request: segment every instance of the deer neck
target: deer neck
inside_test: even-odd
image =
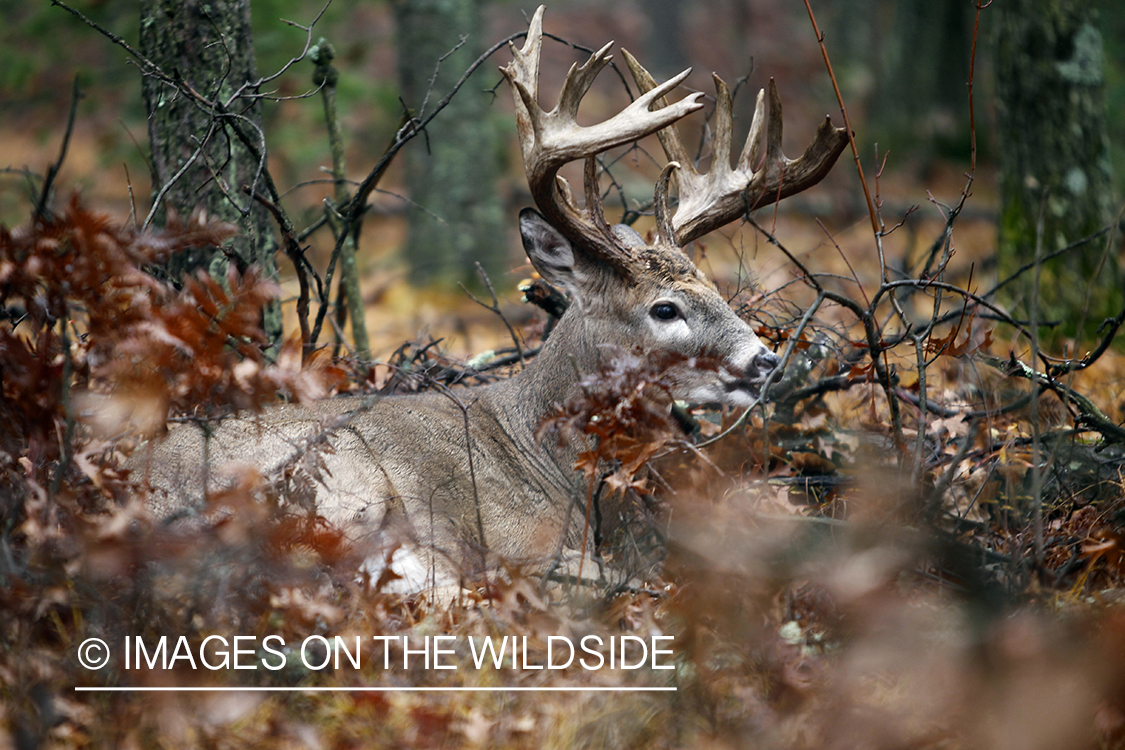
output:
[[[578,391],[578,380],[599,368],[603,353],[592,319],[575,312],[563,316],[538,355],[525,371],[510,379],[492,386],[494,397],[509,407],[510,413],[518,415],[522,427],[534,433],[542,421],[556,406],[564,403]]]

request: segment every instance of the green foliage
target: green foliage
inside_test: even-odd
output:
[[[356,20],[372,13],[383,1],[342,0],[332,2],[316,25],[312,41],[321,36],[327,37],[337,51],[337,67],[340,74],[337,91],[343,109],[370,103],[373,90],[391,84],[371,79],[366,70],[379,42],[390,44],[394,40],[373,38],[370,27]],[[305,26],[312,22],[323,5],[296,0],[255,0],[251,6],[251,20],[259,72],[267,74],[280,69],[302,50],[307,37],[305,31],[283,22],[288,21]],[[311,78],[311,66],[305,61],[290,70],[284,81],[286,93],[296,93],[308,89]],[[387,104],[392,111],[400,108],[396,99]]]
[[[119,52],[91,37],[89,29],[65,12],[47,3],[29,3],[16,0],[0,0],[0,16],[4,21],[0,26],[0,101],[42,103],[65,101],[58,93],[68,90],[68,84],[76,69],[96,70],[102,85],[111,86],[136,83],[136,69],[122,64]],[[82,9],[89,17],[104,27],[127,38],[135,37],[137,24],[134,6],[118,3],[94,3]]]

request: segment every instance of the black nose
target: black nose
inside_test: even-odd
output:
[[[763,379],[769,375],[777,367],[780,362],[780,358],[774,353],[768,350],[764,349],[754,357],[747,369],[746,378],[751,381]]]

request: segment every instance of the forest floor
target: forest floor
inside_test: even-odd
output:
[[[950,413],[922,420],[903,400],[905,449],[896,450],[886,400],[875,385],[859,383],[800,405],[787,422],[754,420],[709,451],[706,466],[673,451],[658,467],[670,486],[652,504],[668,556],[641,581],[600,591],[543,588],[517,570],[471,587],[452,605],[382,593],[378,581],[354,578],[354,560],[336,530],[281,514],[249,512],[250,494],[220,500],[241,510],[220,524],[176,533],[153,523],[94,434],[76,434],[77,470],[51,498],[25,450],[7,488],[26,491],[24,510],[6,514],[17,564],[5,573],[1,704],[9,746],[410,747],[1120,747],[1125,735],[1125,600],[1121,448],[1069,432],[1074,414],[1046,393],[1037,408],[990,415],[986,426],[961,414],[1019,398],[1028,388],[975,357],[988,352],[1003,358],[1012,345],[998,328],[959,324],[927,375],[928,397]],[[442,338],[440,361],[451,365],[511,342],[496,317],[457,291],[417,290],[377,269],[393,267],[392,242],[368,264],[368,322],[383,353],[405,342]],[[814,220],[783,212],[769,226],[810,266],[878,286],[864,217],[827,235]],[[769,312],[771,289],[787,285],[790,302],[809,292],[792,287],[792,267],[745,231],[709,241],[701,267],[738,287],[737,247],[767,293],[754,303]],[[984,211],[958,225],[957,253],[946,277],[983,286],[993,224]],[[1116,422],[1122,421],[1122,353],[1115,348],[1070,382]],[[76,658],[88,637],[147,646],[92,672]],[[1042,542],[1036,542],[1029,481],[1034,458],[1028,439],[1036,422],[1043,437]],[[297,692],[81,693],[74,688],[256,686]],[[940,216],[901,233],[887,257],[916,257],[942,227]],[[198,669],[207,637],[213,661],[234,653],[236,636],[250,638],[241,658],[257,665],[254,672]],[[597,644],[600,665],[546,670],[564,644]],[[539,330],[506,279],[499,283],[506,311],[530,346]],[[840,310],[825,310],[816,325],[839,343],[862,338]],[[448,636],[447,671],[428,668],[433,637]],[[606,668],[613,647],[635,660],[640,643],[648,656],[634,669]],[[342,644],[344,663],[314,669],[325,643]],[[163,637],[172,662],[166,669],[141,667]],[[892,351],[904,389],[918,382],[909,357]],[[487,637],[507,651],[505,662],[477,661]],[[731,417],[697,412],[705,434]],[[918,516],[918,502],[936,502],[937,515]],[[924,452],[913,452],[919,430],[924,431]]]

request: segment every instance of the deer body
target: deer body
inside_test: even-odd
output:
[[[677,399],[750,407],[778,361],[680,249],[686,242],[736,218],[749,206],[769,202],[819,181],[843,148],[843,133],[824,124],[803,158],[788,161],[780,152],[780,107],[771,84],[772,117],[762,166],[763,95],[738,169],[729,167],[731,100],[718,78],[717,141],[711,174],[701,175],[687,164],[680,177],[680,203],[689,213],[670,215],[666,188],[675,165],[666,168],[655,193],[659,238],[649,246],[630,228],[608,226],[600,211],[594,155],[657,131],[670,159],[685,153],[669,124],[700,107],[695,94],[670,106],[660,98],[683,79],[687,72],[658,87],[630,57],[626,57],[644,94],[619,114],[599,126],[581,127],[574,122],[579,100],[607,59],[605,47],[568,75],[558,107],[547,113],[538,107],[537,80],[543,8],[533,17],[527,43],[503,71],[513,88],[529,185],[544,216],[528,208],[519,216],[524,248],[540,275],[570,293],[571,304],[540,353],[525,371],[511,379],[482,387],[377,399],[335,398],[309,406],[280,405],[259,416],[229,419],[212,428],[206,441],[200,427],[181,426],[152,448],[146,468],[157,510],[169,517],[198,507],[206,492],[224,486],[220,473],[207,470],[233,461],[250,464],[267,477],[283,476],[286,466],[302,466],[318,513],[348,533],[367,555],[367,568],[378,573],[389,561],[404,591],[447,585],[502,560],[545,564],[559,555],[582,558],[587,487],[574,466],[579,447],[535,437],[543,417],[577,391],[580,378],[596,372],[614,352],[675,353],[685,358],[670,369]],[[585,208],[577,208],[557,169],[578,157],[587,157]],[[719,366],[699,369],[690,358],[704,356]],[[722,205],[717,214],[708,214],[706,204]]]
[[[571,290],[573,302],[542,351],[521,375],[482,387],[383,398],[369,404],[354,396],[329,399],[309,406],[279,405],[261,416],[227,419],[211,430],[206,456],[211,465],[250,464],[267,477],[313,450],[324,463],[323,470],[309,469],[317,481],[317,512],[350,535],[368,553],[372,568],[379,570],[386,554],[405,544],[394,556],[395,570],[407,590],[456,581],[453,571],[476,572],[487,564],[486,551],[512,562],[546,564],[560,550],[573,556],[581,545],[585,516],[576,502],[586,499],[579,475],[573,468],[578,448],[534,436],[545,415],[576,392],[579,378],[598,371],[604,359],[619,351],[669,351],[693,357],[705,352],[724,363],[718,372],[699,373],[686,366],[676,373],[684,398],[749,405],[777,360],[684,256],[651,260],[661,267],[642,283],[623,288],[611,267],[575,253],[567,240],[530,210],[520,218],[529,255],[548,277]],[[166,516],[198,505],[205,492],[199,463],[205,454],[202,429],[186,425],[172,431],[159,446],[148,469],[158,511]],[[652,310],[662,305],[675,307],[677,317],[662,321]],[[215,490],[225,483],[221,475],[208,478]],[[309,439],[323,435],[324,447]],[[643,249],[639,235],[628,239]]]
[[[344,531],[369,560],[368,567],[378,573],[388,554],[394,553],[394,571],[403,577],[403,591],[456,582],[458,572],[473,573],[484,567],[486,549],[511,561],[545,560],[569,538],[566,515],[574,481],[562,455],[536,447],[529,413],[508,408],[517,384],[508,382],[455,392],[465,411],[450,397],[437,392],[384,398],[367,407],[360,398],[333,398],[309,407],[289,405],[270,410],[261,416],[225,420],[209,435],[208,460],[217,468],[232,462],[250,464],[266,476],[276,475],[287,464],[300,464],[304,450],[317,452],[322,469],[309,471],[316,483],[316,512]],[[151,479],[158,510],[165,514],[196,506],[204,494],[199,468],[204,438],[200,429],[188,425],[172,432],[158,448]],[[222,474],[211,476],[211,490],[224,486]],[[325,436],[319,445],[308,446],[309,436]]]

